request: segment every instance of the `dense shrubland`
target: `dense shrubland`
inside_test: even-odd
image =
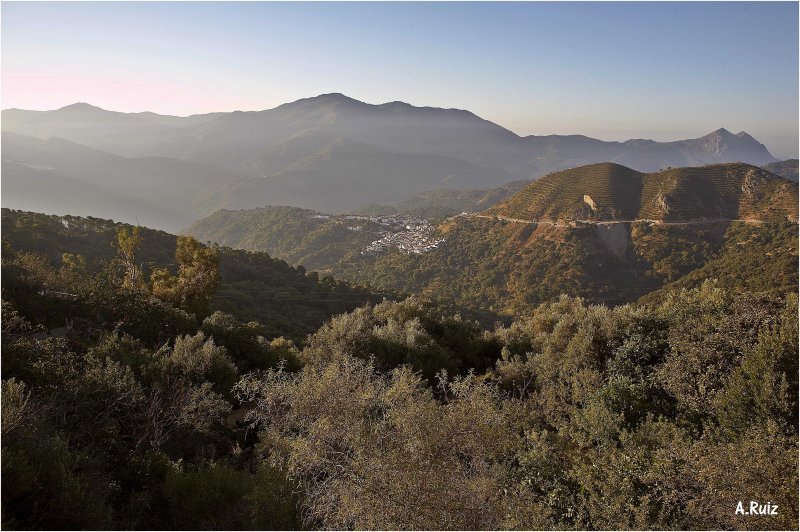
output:
[[[173,268],[138,275],[122,244],[115,259],[89,270],[77,254],[65,256],[58,267],[44,256],[7,247],[3,253],[2,478],[2,523],[4,528],[197,528],[202,529],[365,528],[369,529],[618,528],[797,528],[798,295],[741,293],[708,281],[693,289],[675,291],[647,304],[610,308],[563,296],[489,330],[416,297],[359,308],[332,318],[311,335],[297,342],[218,309],[213,296],[220,272],[217,252],[185,238],[178,242]],[[738,500],[778,504],[778,516],[741,516],[734,513]],[[135,240],[134,233],[119,233],[118,244]]]

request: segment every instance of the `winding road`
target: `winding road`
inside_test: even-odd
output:
[[[576,224],[608,225],[634,223],[643,222],[652,224],[667,225],[686,225],[703,224],[725,222],[739,222],[755,224],[765,223],[761,220],[747,219],[729,219],[725,218],[715,219],[704,219],[684,221],[667,221],[651,219],[614,220],[610,221],[588,220],[572,220],[567,223],[545,220],[541,221],[513,218],[500,215],[493,216],[484,214],[474,213],[462,213],[452,218],[478,218],[533,225],[550,225],[556,227],[571,227]]]

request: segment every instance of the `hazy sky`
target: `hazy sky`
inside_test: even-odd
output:
[[[465,108],[521,134],[580,133],[613,140],[641,137],[665,140],[700,136],[720,127],[752,133],[779,158],[798,155],[798,3],[295,3],[2,3],[2,108],[54,109],[80,100],[112,110],[184,114],[229,110],[258,110],[326,92],[340,92],[370,103],[400,100],[417,105]]]

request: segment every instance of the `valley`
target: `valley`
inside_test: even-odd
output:
[[[797,160],[777,161],[752,136],[720,130],[690,141],[609,143],[578,136],[523,138],[464,111],[391,104],[369,105],[337,94],[302,100],[264,112],[175,117],[142,113],[112,113],[83,104],[49,112],[2,111],[3,408],[3,511],[39,528],[95,523],[98,528],[409,528],[689,528],[736,528],[738,520],[684,508],[673,516],[662,513],[662,494],[703,502],[707,490],[740,480],[753,458],[778,449],[783,455],[756,463],[786,479],[795,465],[797,384],[798,200]],[[651,448],[670,455],[670,472],[663,473],[663,458],[636,459],[646,470],[625,471],[629,452],[650,456]],[[601,510],[610,498],[646,513],[635,521]],[[440,498],[482,508],[479,512],[441,511]],[[65,500],[54,495],[92,483],[91,496]],[[797,500],[794,486],[772,499],[787,507]],[[720,463],[725,473],[710,480],[697,472]],[[725,456],[738,437],[749,442],[740,455]],[[417,494],[413,506],[428,513],[406,511],[407,493]],[[741,420],[769,418],[766,428]],[[326,513],[330,499],[343,517]]]
[[[700,277],[631,306],[594,305],[562,293],[507,320],[476,321],[464,308],[435,302],[422,295],[400,297],[334,281],[262,254],[203,246],[189,238],[94,218],[46,215],[3,209],[3,338],[4,406],[11,414],[46,407],[33,423],[4,415],[4,479],[46,479],[39,488],[22,481],[4,485],[4,512],[36,509],[35,521],[58,524],[76,518],[101,528],[123,521],[143,530],[153,523],[191,523],[194,528],[214,528],[221,522],[238,529],[297,528],[307,521],[302,512],[327,507],[319,498],[299,499],[295,482],[356,472],[379,494],[382,512],[345,503],[363,495],[359,484],[346,481],[334,489],[348,515],[326,517],[322,528],[352,520],[382,528],[408,523],[407,497],[378,491],[388,477],[416,490],[414,525],[420,528],[546,528],[551,524],[605,528],[620,517],[612,513],[538,515],[528,504],[590,488],[592,494],[574,504],[580,509],[630,501],[625,479],[638,479],[638,494],[663,493],[662,478],[671,481],[668,493],[705,504],[709,492],[766,469],[782,477],[791,477],[796,457],[792,404],[796,404],[797,286],[756,285],[750,272],[765,268],[763,281],[775,278],[762,254],[750,251],[732,259],[744,277],[729,285],[713,258],[698,270]],[[771,220],[769,233],[750,233],[745,224],[730,224],[732,247],[748,242],[772,253],[797,248],[796,225],[784,235],[781,224]],[[658,513],[647,521],[663,528],[737,526],[728,513],[709,515],[689,508],[675,515]],[[476,217],[445,233],[452,236],[479,225],[479,234],[495,237],[520,223]],[[283,460],[300,462],[304,469],[275,470],[258,454],[265,444],[291,453]],[[550,258],[570,256],[571,227],[533,227],[560,239]],[[493,493],[478,513],[435,512],[442,492],[459,505],[473,505]],[[624,451],[646,453],[609,491],[609,482],[629,460]],[[78,501],[54,496],[95,481],[99,486]],[[139,287],[127,282],[134,254],[146,267]],[[793,485],[771,499],[788,508],[796,495]],[[699,436],[692,428],[698,417],[720,423]],[[127,509],[117,498],[141,500],[158,510]],[[769,414],[767,429],[752,424],[753,411]],[[732,455],[730,440],[745,439],[748,446]],[[562,268],[542,285],[575,275]],[[345,442],[356,456],[345,456],[332,442]],[[188,496],[212,507],[200,510],[182,498]],[[542,474],[548,474],[540,484],[516,480]],[[190,308],[180,292],[201,295]],[[42,452],[60,467],[32,460]],[[723,472],[708,478],[701,473],[708,467]],[[462,462],[491,464],[476,471]],[[616,528],[637,528],[633,517]],[[436,252],[401,255],[413,260]],[[119,488],[100,481],[119,478]],[[323,454],[309,458],[308,446]],[[711,431],[724,441],[707,441]],[[791,528],[793,515],[779,522]],[[72,435],[67,446],[59,436]]]
[[[482,212],[464,212],[447,218],[427,219],[388,218],[350,215],[324,215],[285,207],[219,212],[190,226],[186,232],[206,241],[268,253],[350,281],[404,292],[421,293],[467,307],[514,316],[563,293],[606,304],[625,304],[674,285],[693,286],[703,270],[715,267],[721,283],[752,285],[779,292],[797,286],[793,271],[796,265],[797,185],[759,168],[739,163],[675,169],[647,174],[608,162],[554,173],[534,181]],[[738,272],[734,260],[748,260],[743,254],[766,263],[753,271]],[[395,220],[392,232],[379,222]]]

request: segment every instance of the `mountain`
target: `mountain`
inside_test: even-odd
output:
[[[11,109],[2,111],[2,130],[41,139],[60,138],[122,156],[135,156],[141,154],[171,135],[174,128],[134,114],[109,111],[84,103],[77,103],[52,111],[30,111]]]
[[[734,135],[722,128],[700,138],[667,142],[659,142],[643,139],[635,139],[624,142],[606,142],[579,135],[563,136],[525,137],[526,149],[535,156],[527,162],[537,176],[553,171],[600,162],[612,162],[630,167],[643,172],[650,172],[671,167],[696,166],[724,162],[745,162],[759,166],[776,160],[763,145],[744,132]]]
[[[798,159],[789,159],[787,160],[768,164],[764,166],[765,169],[775,174],[794,182],[798,182]]]
[[[211,120],[217,117],[219,113],[196,114],[184,117],[168,115],[164,115],[151,112],[130,113],[144,120],[155,124],[173,127],[182,127],[202,124]]]
[[[766,170],[748,165],[732,163],[690,168],[677,168],[654,173],[644,174],[614,163],[602,163],[551,174],[529,184],[508,200],[489,209],[488,214],[537,221],[560,221],[581,220],[604,221],[656,220],[666,222],[724,219],[763,219],[776,217],[790,218],[797,215],[781,207],[791,204],[791,192],[784,182]]]
[[[734,163],[642,173],[617,164],[603,163],[550,174],[523,187],[514,195],[481,213],[454,216],[431,228],[420,224],[420,229],[380,227],[380,221],[330,217],[307,211],[263,209],[219,212],[192,225],[187,231],[200,239],[253,250],[265,250],[292,261],[307,260],[317,269],[373,286],[425,294],[462,305],[515,315],[565,293],[608,304],[628,303],[668,286],[696,286],[702,279],[697,272],[713,273],[723,285],[774,293],[797,289],[797,185],[752,165]],[[366,246],[368,240],[386,239],[387,232],[404,245]]]
[[[376,202],[388,202],[407,195],[441,187],[471,188],[482,185],[500,185],[511,178],[499,170],[493,175],[485,169],[459,158],[428,154],[413,154],[391,152],[338,137],[303,159],[288,166],[274,175],[244,179],[219,188],[207,196],[210,202],[217,202],[227,207],[250,208],[265,205],[289,205],[332,212],[348,212],[364,204],[364,199]]]
[[[733,134],[722,128],[700,138],[667,142],[638,139],[622,142],[607,142],[579,135],[520,136],[469,111],[414,106],[398,101],[373,106],[337,93],[303,99],[263,111],[218,113],[180,117],[143,113],[118,113],[80,103],[52,111],[5,110],[2,114],[2,131],[44,140],[57,138],[128,159],[153,159],[191,163],[224,171],[226,175],[201,191],[190,187],[199,210],[206,213],[222,208],[237,209],[283,204],[329,212],[346,212],[371,203],[395,203],[416,194],[443,188],[457,190],[495,187],[517,180],[530,180],[555,171],[600,162],[614,162],[646,173],[668,168],[739,161],[761,166],[776,161],[764,146],[744,132]],[[26,160],[26,164],[47,165],[44,161]],[[152,193],[159,193],[157,178]],[[64,211],[74,211],[65,202]]]
[[[243,177],[235,172],[205,164],[193,163],[165,157],[148,157],[132,158],[116,155],[59,138],[45,140],[2,132],[3,207],[23,209],[34,209],[57,214],[77,213],[102,217],[111,217],[130,223],[141,223],[174,230],[184,227],[198,216],[209,213],[197,201],[197,193]]]
[[[26,165],[3,159],[2,166],[2,207],[24,210],[36,210],[52,214],[67,214],[71,212],[80,212],[90,216],[105,218],[115,217],[127,223],[135,223],[139,220],[146,222],[152,222],[161,227],[180,227],[186,223],[187,216],[182,216],[166,206],[160,207],[109,188],[100,184],[87,182],[73,176],[60,173],[47,166]]]
[[[759,166],[776,160],[768,151],[766,147],[744,131],[734,134],[722,128],[700,138],[662,143],[649,142],[642,144],[629,144],[633,149],[624,152],[609,160],[641,171],[650,172],[671,167],[699,166],[706,164],[729,162],[744,162]]]
[[[429,154],[454,157],[496,170],[498,155],[520,139],[513,133],[467,111],[410,106],[399,101],[380,105],[370,105],[339,94],[326,94],[282,105],[274,109],[255,112],[239,112],[224,114],[212,121],[186,130],[184,137],[178,137],[160,148],[162,154],[187,159],[201,158],[226,161],[230,164],[245,166],[284,143],[299,137],[343,138],[393,152],[413,154]],[[303,160],[308,150],[297,154],[295,161]],[[312,143],[310,151],[318,149],[320,145]]]

